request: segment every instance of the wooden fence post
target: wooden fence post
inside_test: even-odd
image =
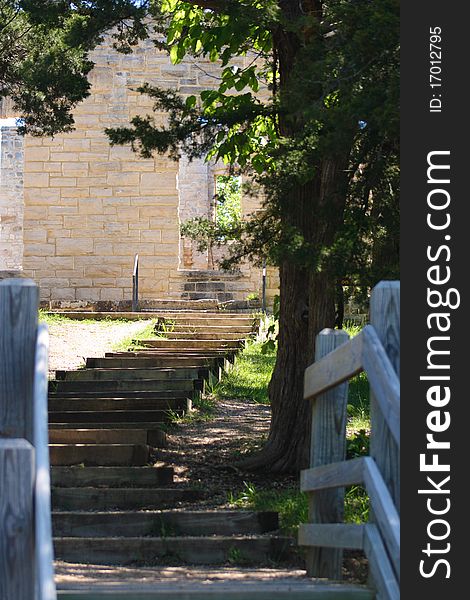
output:
[[[33,444],[33,389],[35,350],[38,315],[38,288],[33,281],[26,279],[7,279],[0,282],[0,438],[24,438]]]
[[[344,461],[346,450],[346,421],[348,386],[346,382],[313,399],[312,404],[312,416],[310,462],[311,468],[330,463]],[[344,488],[318,491],[309,495],[309,523],[338,523],[343,521],[344,515]],[[307,549],[306,556],[307,574],[312,577],[325,577],[333,579],[341,579],[343,549],[332,548],[312,547]],[[346,332],[339,330],[325,329],[317,336],[315,359],[316,361],[348,341],[349,337]]]
[[[398,377],[400,373],[400,281],[381,281],[372,291],[370,306],[370,322],[373,326]],[[375,461],[390,492],[398,512],[400,511],[400,462],[399,449],[388,428],[375,399],[374,395],[371,390],[371,432],[370,455]]]
[[[30,443],[23,439],[0,439],[0,599],[5,600],[32,600],[35,596],[34,540],[33,495],[34,463],[34,450]]]
[[[0,282],[0,599],[5,600],[32,600],[35,596],[34,517],[33,509],[34,461],[33,437],[33,392],[38,312],[38,287],[29,279],[7,279]]]

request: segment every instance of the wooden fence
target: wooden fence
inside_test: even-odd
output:
[[[301,473],[301,489],[309,494],[309,523],[301,525],[299,532],[299,544],[307,547],[307,571],[310,576],[341,579],[342,555],[344,548],[363,550],[368,558],[370,583],[377,589],[377,598],[381,600],[398,600],[400,571],[399,462],[400,435],[399,342],[399,282],[382,282],[374,288],[371,299],[370,322],[353,340],[343,331],[323,330],[317,338],[316,360],[305,372],[304,397],[312,402],[312,423],[310,468]],[[371,433],[370,456],[346,460],[346,420],[348,387],[347,380],[364,370],[367,374],[371,393]],[[366,525],[343,524],[344,508],[344,486],[364,485],[370,500],[370,519]]]
[[[54,581],[51,512],[47,403],[48,359],[48,334],[46,326],[37,324],[38,306],[38,288],[32,281],[25,279],[8,279],[0,282],[0,599],[5,600],[56,600],[56,590]]]

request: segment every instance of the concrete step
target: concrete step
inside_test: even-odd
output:
[[[129,366],[128,368],[89,368],[73,371],[56,371],[56,380],[69,382],[72,381],[95,381],[142,380],[157,380],[161,381],[174,380],[190,380],[207,378],[209,372],[209,368],[194,366],[190,368],[186,367],[171,368],[160,368],[156,367],[138,368]]]
[[[139,306],[142,311],[151,312],[156,312],[161,310],[172,311],[178,311],[182,310],[194,312],[203,311],[218,311],[219,304],[213,296],[212,298],[190,299],[166,299],[144,300],[140,302]]]
[[[178,412],[186,412],[190,407],[190,403],[185,399],[158,399],[141,397],[115,398],[90,398],[79,397],[75,398],[55,398],[49,399],[49,410],[54,412],[73,411],[126,411],[130,412],[143,410],[147,411],[162,410],[160,411],[171,410]]]
[[[278,512],[260,512],[236,510],[217,510],[205,511],[176,510],[172,511],[92,512],[53,512],[53,531],[55,537],[118,537],[159,536],[163,537],[186,536],[236,535],[261,534],[277,530],[279,526]]]
[[[118,411],[120,410],[106,411],[49,411],[49,422],[53,428],[58,428],[58,424],[66,424],[70,428],[83,428],[93,423],[93,428],[104,428],[105,423],[110,428],[115,429],[121,423],[134,429],[138,427],[149,427],[149,424],[156,424],[167,423],[169,419],[168,411],[162,410]],[[173,411],[176,413],[182,415],[184,411]]]
[[[142,444],[157,447],[163,447],[167,444],[166,433],[160,430],[149,430],[144,427],[139,429],[92,429],[88,428],[82,429],[49,429],[49,442],[52,444],[85,444],[89,443],[104,444]]]
[[[145,348],[153,348],[171,350],[178,349],[179,352],[186,352],[187,349],[202,350],[214,350],[223,351],[228,349],[231,350],[235,350],[240,349],[243,345],[243,341],[237,340],[227,340],[223,339],[217,340],[180,339],[175,340],[155,339],[149,339],[145,340],[140,340],[136,343]]]
[[[62,537],[54,538],[55,558],[70,562],[112,565],[133,563],[158,564],[185,563],[198,565],[224,564],[234,560],[234,556],[246,564],[270,564],[274,561],[280,562],[292,559],[294,544],[292,538],[267,536],[213,536],[209,537],[120,537]]]
[[[58,600],[374,600],[376,596],[374,591],[364,586],[342,583],[331,583],[319,580],[291,581],[248,581],[244,571],[238,576],[231,567],[231,576],[224,581],[219,579],[204,581],[182,577],[178,580],[169,582],[165,581],[144,585],[136,583],[128,586],[124,583],[92,585],[74,586],[74,589],[58,589]]]
[[[113,466],[81,467],[71,466],[63,467],[54,465],[51,469],[52,485],[56,487],[114,487],[118,488],[125,487],[156,487],[173,483],[174,471],[173,467],[161,467],[145,466],[139,467]],[[79,512],[73,515],[86,515],[90,513]],[[77,524],[81,519],[77,516]]]
[[[94,510],[102,511],[115,509],[120,510],[131,510],[154,509],[173,508],[184,502],[193,502],[198,500],[204,495],[200,490],[177,488],[139,488],[135,487],[129,488],[66,487],[58,487],[52,486],[52,504],[53,510],[81,511]]]
[[[129,379],[99,380],[95,381],[91,380],[53,380],[49,382],[49,388],[51,392],[58,394],[63,392],[110,391],[116,392],[123,391],[167,391],[180,390],[191,391],[194,389],[195,379],[182,379],[165,377],[164,379]]]
[[[50,462],[51,466],[67,466],[81,464],[92,466],[143,466],[149,463],[150,446],[142,444],[49,444]]]

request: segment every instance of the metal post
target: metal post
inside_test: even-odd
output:
[[[262,311],[265,315],[266,313],[266,260],[263,261],[262,280]]]
[[[132,309],[133,312],[138,312],[139,310],[138,290],[139,278],[139,256],[137,253],[135,256],[133,275],[133,286]]]

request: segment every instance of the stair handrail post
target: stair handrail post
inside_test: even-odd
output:
[[[38,328],[35,363],[34,386],[34,430],[35,466],[35,540],[37,595],[36,600],[57,600],[57,595],[54,574],[54,558],[52,534],[51,501],[51,486],[48,424],[48,370],[49,348],[49,332],[46,324],[40,324]]]
[[[34,508],[35,454],[34,450],[33,397],[35,354],[37,331],[39,296],[38,288],[32,280],[12,278],[0,281],[0,515],[0,595],[3,600],[30,600],[35,597]]]
[[[400,281],[381,281],[372,291],[370,303],[370,321],[396,373],[400,376]],[[400,513],[400,456],[399,449],[388,427],[374,394],[371,389],[370,400],[371,425],[370,448],[370,455],[375,461],[383,477],[392,496],[396,508]]]
[[[346,434],[348,383],[345,382],[312,399],[311,404],[312,408],[310,462],[311,468],[330,463],[343,461],[346,456]],[[344,488],[322,490],[309,495],[308,523],[325,524],[342,522],[344,518]],[[341,548],[328,548],[315,546],[308,549],[306,553],[306,566],[308,577],[324,577],[338,580],[342,579],[342,564],[343,552]],[[324,329],[317,335],[316,342],[315,362],[319,360],[349,340],[349,335],[343,330]]]

